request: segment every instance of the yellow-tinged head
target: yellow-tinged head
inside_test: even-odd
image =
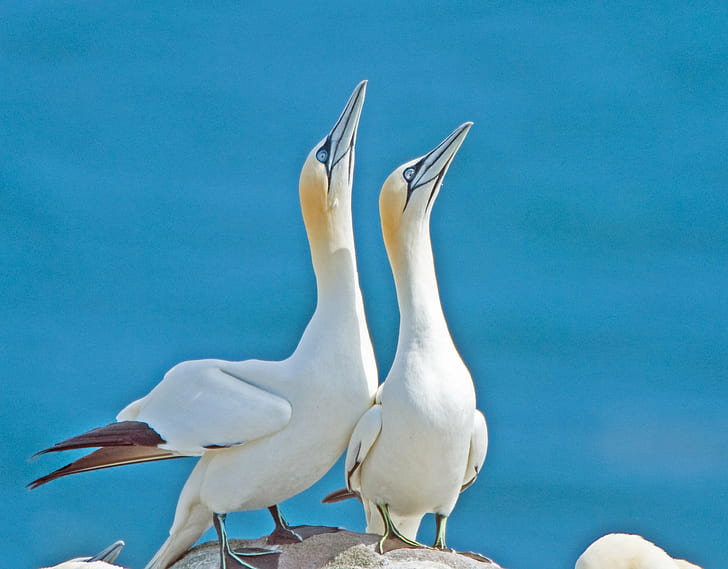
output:
[[[473,123],[466,122],[454,131],[436,147],[426,155],[406,163],[394,170],[385,181],[381,190],[379,199],[381,223],[386,248],[393,267],[399,264],[402,256],[419,242],[424,238],[429,244],[429,219],[432,205],[438,194],[444,177],[452,160],[460,147]]]
[[[366,90],[367,81],[362,81],[354,90],[337,122],[329,134],[311,150],[302,169],[299,182],[299,193],[302,211],[311,245],[327,245],[336,248],[342,239],[354,238],[351,227],[351,192],[355,159],[355,145],[357,132]]]

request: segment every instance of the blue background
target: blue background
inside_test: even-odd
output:
[[[724,2],[397,3],[313,3],[17,2],[0,3],[0,353],[3,385],[1,470],[3,567],[36,567],[97,550],[119,537],[128,541],[120,562],[139,568],[165,539],[180,489],[194,462],[190,459],[115,469],[66,478],[30,493],[23,485],[77,455],[27,458],[42,447],[110,421],[125,404],[145,394],[175,362],[201,357],[282,359],[291,352],[314,306],[314,283],[297,196],[298,172],[308,151],[330,129],[357,82],[370,79],[357,148],[354,213],[362,286],[382,377],[393,357],[398,322],[393,285],[379,231],[377,193],[386,175],[400,163],[424,153],[466,119],[476,124],[455,160],[433,214],[432,231],[443,302],[454,337],[474,376],[491,431],[491,449],[480,481],[463,495],[449,525],[449,545],[483,552],[511,569],[567,569],[590,541],[609,531],[637,532],[709,569],[724,567],[728,556],[728,38],[728,11]],[[340,464],[319,483],[283,506],[292,523],[321,522],[364,529],[357,503],[319,506],[320,498],[343,483]],[[258,536],[272,529],[266,511],[230,515],[232,536]],[[429,520],[420,537],[433,538]]]

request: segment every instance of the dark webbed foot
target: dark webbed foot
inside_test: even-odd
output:
[[[385,527],[384,534],[378,543],[377,551],[382,554],[395,549],[408,548],[421,548],[430,549],[429,547],[416,541],[412,540],[401,534],[392,521],[386,504],[381,505],[377,504],[377,507],[383,520]]]
[[[278,565],[280,551],[276,550],[260,548],[247,548],[234,551],[231,549],[225,528],[225,514],[214,513],[213,518],[213,522],[218,535],[220,551],[220,569],[277,569]],[[254,565],[248,562],[247,559],[255,559],[256,564]]]
[[[268,508],[273,518],[276,525],[275,529],[267,538],[267,543],[273,545],[297,543],[314,535],[326,533],[335,533],[342,530],[341,528],[326,526],[303,525],[293,526],[289,526],[277,505]]]
[[[297,526],[291,526],[291,530],[302,537],[302,539],[306,539],[314,535],[333,533],[337,533],[344,530],[342,528],[330,526],[308,525],[299,525]]]
[[[377,546],[377,552],[383,554],[398,549],[408,548],[409,549],[415,549],[417,548],[432,549],[428,546],[420,543],[403,537],[404,536],[390,534],[382,537]]]
[[[281,551],[261,548],[240,548],[242,549],[230,550],[223,554],[224,563],[221,561],[221,569],[277,569],[279,563]]]
[[[279,545],[297,543],[301,542],[304,539],[301,535],[294,531],[289,527],[276,527],[272,533],[268,535],[266,540],[269,545]]]

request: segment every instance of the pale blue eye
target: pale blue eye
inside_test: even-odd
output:
[[[415,174],[415,169],[411,167],[404,170],[403,175],[404,179],[409,182],[410,181],[414,178]]]
[[[318,160],[323,163],[326,163],[328,159],[329,154],[327,150],[323,149],[321,149],[317,152],[316,156],[317,160]]]

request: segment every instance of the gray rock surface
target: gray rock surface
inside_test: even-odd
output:
[[[275,567],[277,560],[277,569],[443,569],[502,569],[497,564],[477,560],[462,554],[426,549],[397,549],[382,555],[375,552],[375,546],[380,536],[345,531],[341,532],[315,535],[300,543],[278,546],[280,554],[255,558],[251,558],[251,563],[263,569]],[[208,542],[192,549],[181,559],[170,569],[219,569],[219,555],[217,542]],[[253,540],[231,540],[232,548],[259,547],[268,547],[264,538]]]

